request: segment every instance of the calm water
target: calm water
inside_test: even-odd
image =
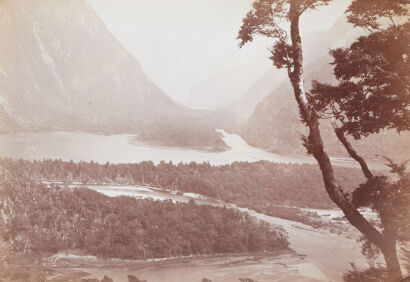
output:
[[[188,202],[192,200],[199,204],[204,204],[216,206],[222,206],[225,204],[220,201],[209,198],[198,194],[190,193],[177,193],[177,191],[171,191],[153,187],[132,185],[124,185],[102,184],[83,184],[78,183],[67,186],[71,188],[86,187],[111,197],[125,196],[129,196],[139,198],[151,198],[155,200],[171,200],[174,202]],[[43,182],[46,184],[54,183],[59,184],[63,184],[60,182]]]
[[[45,158],[56,159],[79,161],[93,161],[101,163],[111,162],[112,163],[128,163],[146,161],[150,160],[158,164],[161,160],[170,161],[174,163],[183,162],[208,162],[215,165],[229,164],[235,161],[245,161],[252,162],[262,160],[266,160],[274,162],[291,163],[315,163],[314,159],[292,157],[275,154],[248,145],[240,136],[233,134],[229,134],[224,131],[220,130],[223,135],[223,141],[232,148],[224,152],[211,152],[189,149],[152,146],[146,143],[135,141],[136,136],[130,135],[110,135],[106,136],[94,134],[74,132],[17,133],[0,135],[0,157],[10,157],[16,159],[21,158],[31,160],[41,160]],[[353,166],[352,161],[344,159],[338,159],[333,162],[343,166]]]

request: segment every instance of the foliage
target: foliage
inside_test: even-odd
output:
[[[35,258],[17,254],[11,252],[9,248],[3,248],[6,244],[3,242],[1,242],[0,255],[1,256],[0,263],[0,281],[32,282],[45,282],[49,280],[47,280],[48,274],[46,270],[40,266],[32,262],[37,259]]]
[[[400,0],[354,0],[346,11],[348,20],[351,23],[356,27],[360,27],[365,28],[371,31],[375,30],[379,30],[386,23],[383,23],[383,19],[388,19],[386,20],[391,21],[392,24],[396,24],[394,20],[397,17],[403,17],[408,15],[408,11]]]
[[[190,122],[182,121],[176,124],[175,123],[163,124],[160,126],[154,124],[143,128],[138,132],[137,140],[161,146],[179,147],[199,149],[204,149],[214,151],[224,151],[229,148],[222,140],[221,133],[216,132],[214,129],[205,124],[190,124]]]
[[[360,241],[362,242],[361,251],[362,253],[365,257],[366,258],[370,268],[374,268],[376,264],[376,261],[378,257],[380,254],[380,250],[378,246],[372,242],[368,240],[365,236],[361,236],[358,241]]]
[[[309,225],[315,228],[330,227],[335,227],[334,223],[327,222],[325,223],[320,216],[316,213],[312,212],[304,211],[298,208],[292,207],[272,205],[266,204],[268,205],[262,205],[254,204],[250,203],[247,207],[261,213],[271,216],[293,221],[300,222],[304,224]]]
[[[385,30],[378,31],[366,36],[362,36],[348,48],[340,48],[330,51],[333,58],[334,72],[339,83],[335,86],[314,81],[310,96],[310,102],[315,105],[315,110],[325,116],[335,117],[342,122],[344,131],[357,139],[370,134],[379,132],[383,129],[395,129],[399,132],[410,129],[410,111],[409,107],[410,95],[410,66],[409,62],[410,54],[410,22],[400,26],[393,26]]]
[[[409,184],[405,179],[394,189],[388,189],[387,178],[373,176],[367,169],[367,165],[350,146],[344,135],[337,135],[351,156],[359,162],[368,181],[357,189],[353,196],[353,204],[334,178],[332,165],[326,152],[322,141],[318,118],[328,116],[342,124],[341,132],[350,134],[356,139],[386,129],[408,130],[410,126],[409,97],[409,66],[407,62],[409,50],[407,25],[397,26],[392,16],[406,12],[398,4],[397,0],[389,3],[385,0],[368,1],[364,0],[355,0],[349,7],[349,19],[357,26],[378,29],[377,22],[380,16],[391,20],[392,25],[389,29],[372,32],[368,37],[363,37],[346,49],[338,49],[331,51],[335,61],[335,73],[339,83],[337,87],[316,82],[310,94],[306,96],[303,81],[303,51],[299,27],[299,18],[306,9],[305,3],[327,4],[322,1],[293,0],[271,1],[256,0],[253,7],[244,20],[239,34],[240,46],[252,40],[255,33],[276,39],[272,51],[272,58],[277,68],[286,67],[292,85],[302,121],[309,127],[309,136],[302,139],[309,153],[313,155],[320,165],[328,194],[343,211],[349,222],[380,247],[385,257],[390,281],[402,276],[396,254],[395,237],[389,229],[391,221],[398,220],[394,211],[394,193]],[[379,211],[380,219],[385,230],[381,233],[356,210],[360,204],[368,205]],[[274,29],[280,28],[281,19],[290,25],[290,42],[287,37],[287,32],[279,33]],[[378,200],[380,195],[385,199],[387,203]],[[400,226],[395,233],[401,236]],[[404,44],[400,45],[399,39],[403,40]],[[397,50],[390,46],[398,45]],[[355,268],[353,274],[359,272]],[[369,5],[366,10],[364,4]]]
[[[253,9],[250,10],[245,17],[237,38],[241,41],[239,45],[241,47],[247,43],[252,41],[255,35],[259,35],[279,40],[274,45],[272,49],[272,56],[281,60],[278,61],[274,61],[276,67],[281,68],[292,63],[292,62],[286,59],[292,57],[288,55],[292,51],[289,44],[286,29],[284,22],[290,17],[290,3],[298,6],[298,13],[302,14],[305,11],[314,9],[327,4],[332,0],[260,0],[253,1]],[[280,52],[282,56],[278,56]]]
[[[292,97],[292,87],[286,80],[259,104],[252,115],[246,122],[241,129],[240,134],[248,144],[257,147],[280,154],[304,155],[306,151],[305,147],[301,144],[299,136],[302,134],[307,135],[307,128],[300,121],[296,103]],[[410,132],[403,132],[397,133],[396,129],[391,130],[384,130],[377,134],[369,135],[367,138],[359,140],[346,136],[354,148],[364,156],[370,159],[375,159],[377,155],[387,155],[397,160],[402,160],[410,157],[410,146],[408,146],[408,141],[410,137]],[[327,55],[324,58],[307,65],[304,77],[305,85],[310,88],[313,79],[329,83],[336,80],[333,75],[333,66],[329,65]],[[330,156],[337,157],[349,157],[344,147],[340,146],[340,142],[336,136],[330,120],[321,120],[320,125],[321,134],[327,151]]]
[[[197,254],[268,251],[285,248],[289,245],[284,231],[261,222],[250,216],[232,209],[220,208],[203,205],[176,203],[169,201],[139,200],[131,197],[121,197],[111,198],[89,189],[66,189],[58,187],[48,187],[20,178],[14,177],[4,179],[1,188],[3,213],[6,219],[0,234],[2,239],[10,244],[16,253],[43,252],[54,253],[68,249],[79,249],[93,255],[116,258],[137,259],[192,255]]]
[[[20,267],[19,268],[9,269],[8,272],[0,273],[0,279],[6,279],[4,280],[0,280],[1,281],[7,281],[26,282],[44,282],[48,281],[47,278],[47,274],[43,272],[33,272],[31,269]]]
[[[394,233],[398,240],[405,241],[410,241],[410,174],[405,172],[405,167],[404,163],[398,165],[391,162],[392,172],[398,173],[398,180],[390,182],[386,176],[376,176],[368,180],[352,192],[352,202],[358,207],[369,207],[378,213],[382,219],[383,228],[388,228],[390,232]]]
[[[177,164],[162,162],[155,166],[152,162],[144,162],[132,164],[100,164],[92,162],[66,162],[59,160],[27,161],[23,160],[15,161],[8,159],[0,159],[0,165],[16,174],[39,181],[50,180],[68,182],[77,181],[85,183],[113,183],[144,184],[199,194],[247,207],[257,207],[262,210],[272,204],[317,208],[330,208],[335,207],[324,191],[320,171],[317,166],[306,164],[285,164],[262,161],[252,163],[242,162],[235,162],[230,165],[214,166],[207,163],[191,163],[187,164],[181,163]],[[338,180],[347,190],[352,190],[364,179],[358,169],[336,167],[336,173]]]
[[[344,281],[347,282],[383,282],[387,281],[387,272],[385,268],[379,266],[371,267],[368,268],[363,270],[359,269],[355,264],[351,263],[351,267],[352,269],[347,271],[343,276]]]
[[[374,210],[379,215],[380,221],[379,227],[382,228],[384,236],[388,236],[394,240],[394,246],[396,246],[396,241],[402,242],[404,246],[410,239],[410,175],[406,171],[406,165],[407,161],[400,164],[396,164],[391,160],[386,158],[389,162],[388,166],[391,168],[391,172],[397,176],[395,181],[390,180],[385,176],[374,176],[370,178],[353,191],[352,195],[352,201],[355,206],[360,207],[368,207]],[[380,247],[373,242],[369,241],[367,237],[362,237],[363,244],[362,247],[362,252],[369,261],[370,268],[365,271],[358,272],[357,269],[350,274],[354,273],[362,275],[368,275],[377,273],[382,274],[374,270],[383,269],[375,267],[374,263],[377,256],[380,252]],[[406,256],[406,250],[404,247],[403,252]],[[379,281],[384,281],[381,277]]]
[[[309,97],[309,102],[321,117],[334,120],[335,130],[346,149],[361,165],[367,181],[359,186],[352,194],[352,202],[355,207],[369,207],[378,213],[383,231],[379,232],[375,229],[376,225],[371,225],[363,232],[367,239],[362,251],[371,257],[377,253],[379,247],[385,258],[388,277],[380,277],[382,269],[375,269],[373,265],[367,270],[359,271],[355,268],[349,273],[351,281],[395,280],[402,276],[400,263],[397,258],[396,241],[409,241],[410,227],[409,221],[410,211],[410,177],[405,171],[406,162],[398,165],[389,160],[392,172],[397,174],[399,179],[395,181],[389,180],[387,176],[373,175],[367,168],[367,164],[348,143],[343,140],[345,132],[357,139],[388,129],[394,129],[400,132],[410,129],[410,65],[408,61],[410,53],[410,20],[402,24],[401,17],[408,15],[408,11],[396,0],[391,1],[383,0],[354,0],[347,11],[348,20],[356,26],[367,29],[370,33],[359,38],[347,48],[340,48],[329,51],[333,57],[334,73],[338,81],[336,86],[315,81]],[[366,278],[374,274],[379,277]],[[365,225],[356,225],[359,229]]]
[[[252,5],[252,9],[246,15],[237,37],[240,41],[239,46],[242,47],[247,43],[252,41],[255,35],[260,35],[268,38],[272,38],[274,41],[270,49],[271,55],[271,59],[275,67],[279,69],[286,68],[289,74],[301,63],[294,58],[298,57],[298,52],[297,47],[291,41],[288,34],[289,25],[291,20],[297,20],[304,12],[318,8],[318,7],[328,5],[331,0],[255,0]]]

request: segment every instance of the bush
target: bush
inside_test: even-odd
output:
[[[137,276],[132,275],[128,275],[128,281],[131,282],[148,282],[145,280],[141,280],[136,277]]]
[[[351,265],[352,269],[347,271],[348,272],[344,274],[343,278],[345,282],[385,282],[387,279],[387,272],[385,268],[380,266],[370,266],[370,267],[366,269],[360,270],[355,264],[351,263]]]

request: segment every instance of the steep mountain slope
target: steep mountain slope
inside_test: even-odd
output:
[[[243,94],[241,98],[233,103],[227,107],[227,110],[233,111],[239,120],[243,121],[251,115],[255,109],[259,102],[261,102],[263,98],[267,96],[277,87],[287,79],[287,75],[286,71],[272,68],[267,72]]]
[[[342,16],[334,23],[330,29],[321,31],[310,32],[302,35],[302,38],[304,50],[305,65],[315,66],[318,60],[325,60],[326,57],[330,63],[331,58],[328,54],[328,49],[337,47],[345,46],[353,41],[358,36],[363,32],[357,28],[355,29],[350,23],[346,22],[346,18]],[[255,109],[256,105],[261,102],[263,98],[267,96],[283,82],[288,80],[287,74],[285,70],[278,70],[272,67],[271,69],[264,74],[261,78],[242,94],[241,98],[226,108],[234,112],[241,120],[245,119],[251,115]]]
[[[290,83],[285,73],[281,73],[276,70],[272,70],[267,73],[252,87],[246,92],[238,102],[230,107],[240,117],[245,120],[238,131],[249,144],[255,146],[284,154],[304,155],[306,151],[301,143],[300,136],[307,133],[306,128],[300,121],[298,109]],[[347,23],[345,17],[341,17],[329,30],[314,32],[303,36],[303,40],[305,63],[305,86],[309,89],[313,80],[325,81],[331,83],[336,81],[333,75],[333,67],[329,64],[332,60],[327,49],[348,45],[356,38],[363,34],[362,30],[353,28],[351,24]],[[383,132],[383,133],[353,142],[360,152],[371,158],[376,158],[376,155],[386,155],[403,160],[410,157],[410,148],[407,144],[410,140],[410,134],[406,133],[399,135],[394,132]],[[338,141],[330,125],[326,120],[321,122],[323,136],[328,152],[334,156],[347,156],[346,152]]]
[[[169,114],[179,110],[177,106],[166,96],[146,77],[137,61],[108,33],[103,24],[90,7],[84,2],[79,0],[59,2],[48,0],[39,1],[2,1],[0,30],[1,40],[2,83],[1,90],[6,111],[27,125],[34,126],[36,122],[52,124],[74,117],[81,119],[87,118],[96,123],[105,123],[109,120],[120,122],[124,112],[130,113],[129,120],[136,120],[144,118],[149,120],[153,118],[149,107],[155,106],[155,113]]]
[[[79,130],[109,133],[140,133],[141,138],[174,144],[178,143],[179,136],[187,134],[196,135],[202,127],[199,139],[216,141],[218,137],[207,124],[203,124],[204,114],[191,111],[175,103],[147,78],[137,60],[127,52],[107,30],[103,23],[90,6],[83,0],[60,1],[48,0],[5,0],[0,2],[0,83],[2,132],[9,131],[10,119],[22,130]],[[164,127],[175,128],[174,136],[160,136],[159,132]],[[214,145],[205,144],[208,148]],[[194,145],[188,142],[187,146]]]
[[[306,149],[302,145],[300,137],[302,134],[307,135],[307,128],[301,123],[297,105],[290,82],[285,81],[268,96],[264,98],[262,102],[258,104],[252,116],[241,126],[240,133],[249,144],[269,150],[286,154],[302,155],[306,153]],[[367,137],[361,140],[352,140],[355,147],[368,158],[376,159],[378,155],[384,155],[393,157],[400,160],[404,160],[410,157],[410,147],[407,145],[410,140],[410,133],[404,133],[400,135],[394,132],[390,131]],[[315,62],[306,67],[305,84],[309,90],[312,80],[326,81],[330,83],[334,82],[333,69],[329,62],[328,56],[321,58]],[[321,121],[322,135],[328,151],[332,156],[348,156],[336,137],[328,121]]]

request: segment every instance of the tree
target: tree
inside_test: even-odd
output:
[[[398,262],[395,241],[388,238],[386,234],[380,232],[361,214],[349,196],[335,179],[333,167],[325,150],[321,135],[319,124],[319,119],[323,117],[324,109],[328,110],[332,104],[327,102],[331,99],[326,96],[326,100],[306,93],[303,80],[303,62],[302,43],[299,28],[299,22],[301,15],[307,11],[326,5],[331,1],[324,0],[254,0],[253,7],[244,18],[238,37],[241,47],[245,44],[252,41],[255,35],[260,35],[274,39],[271,51],[271,58],[275,67],[287,69],[288,74],[300,112],[301,120],[309,128],[309,135],[301,137],[308,153],[314,156],[321,170],[326,191],[335,204],[343,211],[346,219],[370,241],[379,247],[383,251],[390,280],[394,280],[401,276],[400,266]],[[343,106],[354,109],[357,105],[352,93],[360,93],[360,88],[368,87],[365,83],[354,88],[351,84],[347,84],[344,92],[337,88],[338,93],[342,92],[350,103],[341,103],[334,113],[342,112],[346,122],[343,129],[335,128],[337,135],[351,156],[361,165],[363,172],[368,179],[373,176],[364,160],[354,149],[344,136],[345,131],[357,137],[376,132],[383,128],[392,128],[391,124],[396,123],[398,129],[403,130],[408,128],[408,112],[397,112],[394,105],[390,111],[369,125],[366,119],[373,114],[366,113],[366,107],[362,108],[363,113],[359,112],[355,114],[345,110]],[[379,16],[384,16],[396,26],[395,15],[404,16],[407,11],[401,7],[398,0],[355,0],[350,6],[347,12],[349,21],[356,25],[370,30],[381,29],[385,23],[379,20]],[[373,66],[378,63],[376,59],[363,60],[364,68],[363,75],[376,73],[372,81],[377,81],[384,78]],[[393,88],[400,89],[405,85],[408,93],[408,84],[397,84],[400,78],[389,77]],[[408,109],[408,100],[394,99],[402,109]],[[391,104],[392,97],[386,99],[381,92],[380,95],[386,103]],[[379,38],[366,39],[377,45]],[[343,50],[336,51],[332,53],[337,57]],[[382,85],[375,86],[375,90],[385,86],[382,82]],[[384,89],[388,94],[392,89]],[[387,38],[385,34],[377,35]],[[328,85],[320,85],[325,89]],[[344,66],[339,63],[340,69]],[[367,50],[372,50],[371,45]],[[377,112],[382,113],[382,108]],[[326,93],[327,89],[321,92]],[[374,105],[381,102],[377,101]]]
[[[352,158],[358,161],[367,180],[356,189],[352,195],[352,202],[357,207],[369,207],[378,213],[381,222],[384,245],[376,245],[384,254],[390,276],[401,276],[400,264],[397,258],[396,241],[408,241],[409,237],[403,235],[410,232],[410,226],[402,219],[409,218],[410,212],[409,175],[405,172],[406,162],[399,165],[388,159],[392,172],[398,176],[399,180],[393,183],[385,176],[376,176],[372,174],[364,158],[360,156],[344,135],[352,135],[356,140],[385,129],[394,129],[399,132],[410,129],[410,66],[409,62],[410,50],[410,21],[403,22],[408,11],[396,1],[379,0],[371,2],[363,0],[355,0],[348,10],[348,18],[355,26],[365,28],[370,34],[358,38],[349,48],[340,48],[330,51],[333,58],[334,72],[338,81],[338,85],[332,85],[314,82],[309,98],[317,113],[323,117],[333,119],[333,126],[337,136]]]
[[[410,112],[408,108],[410,97],[410,22],[400,25],[392,25],[385,29],[375,31],[366,36],[362,36],[348,48],[340,48],[330,51],[333,58],[334,72],[338,82],[337,86],[315,81],[309,97],[317,112],[323,117],[329,117],[335,119],[338,123],[341,131],[358,139],[380,131],[384,129],[393,129],[399,131],[410,130]]]

